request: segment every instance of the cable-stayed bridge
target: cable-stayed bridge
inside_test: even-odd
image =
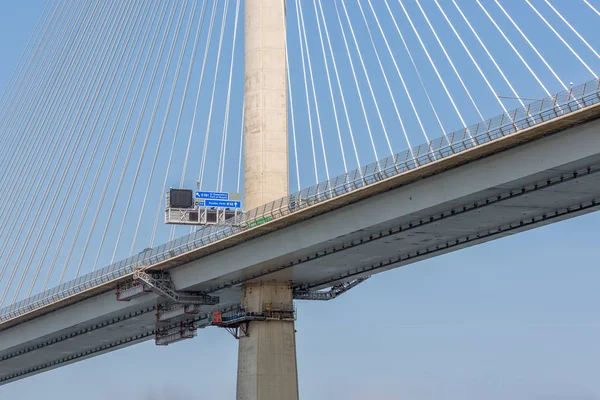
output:
[[[285,19],[281,1],[268,2],[65,2],[48,5],[2,97],[3,184],[2,249],[0,359],[3,383],[149,339],[161,345],[195,336],[197,328],[213,325],[229,328],[240,341],[239,396],[260,392],[262,383],[252,377],[268,372],[278,384],[272,396],[289,398],[296,386],[293,299],[325,300],[337,297],[374,273],[596,210],[600,187],[595,179],[600,164],[597,115],[599,105],[598,54],[559,4],[526,1],[518,11],[501,2],[476,2],[465,7],[456,2],[288,2]],[[171,188],[244,192],[245,212],[201,229],[163,225],[166,192]],[[251,358],[260,343],[280,343],[275,371]],[[517,20],[515,12],[525,11],[547,31],[542,42]],[[44,206],[16,195],[13,187],[38,194]],[[598,11],[590,1],[567,8],[579,14]],[[241,47],[245,46],[245,91],[242,86]],[[559,74],[581,77],[576,86],[562,80]],[[486,31],[474,21],[486,17]],[[321,182],[301,191],[309,181]]]

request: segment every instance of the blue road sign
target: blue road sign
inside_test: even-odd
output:
[[[197,191],[195,194],[195,198],[197,199],[201,199],[222,200],[228,200],[229,198],[229,193],[225,192],[217,192],[201,191]]]
[[[214,200],[206,200],[203,204],[207,207],[214,207],[233,208],[237,208],[235,209],[241,208],[241,203],[240,201],[236,201]]]

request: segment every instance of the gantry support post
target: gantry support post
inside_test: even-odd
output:
[[[284,0],[245,0],[245,55],[244,180],[244,204],[247,211],[288,195],[287,83],[286,68],[285,13]],[[298,400],[298,388],[294,321],[285,320],[249,321],[247,334],[241,336],[239,340],[237,400]],[[242,307],[249,312],[263,312],[266,306],[287,309],[293,306],[292,289],[289,282],[261,282],[245,284],[242,288]]]

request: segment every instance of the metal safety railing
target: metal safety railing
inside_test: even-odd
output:
[[[569,114],[600,102],[600,80],[593,80],[584,84],[559,93],[552,97],[531,103],[525,108],[520,108],[447,135],[352,171],[244,213],[222,224],[206,227],[193,233],[151,249],[145,250],[137,255],[118,262],[15,303],[0,310],[0,323],[35,310],[86,290],[132,273],[139,267],[149,266],[192,250],[200,248],[227,237],[311,206],[359,189],[416,168],[490,142],[522,130]]]

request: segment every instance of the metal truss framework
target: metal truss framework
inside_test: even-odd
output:
[[[203,292],[181,292],[177,291],[171,281],[170,274],[164,271],[148,273],[142,270],[136,270],[133,277],[133,281],[121,284],[116,287],[117,301],[129,301],[144,294],[153,292],[167,301],[174,304],[181,304],[190,306],[205,305],[215,305],[219,303],[219,297],[211,296]]]
[[[331,300],[337,297],[360,284],[370,277],[366,277],[364,278],[359,278],[351,281],[338,284],[333,286],[327,291],[311,291],[308,286],[298,288],[294,293],[294,299],[303,300],[315,300],[326,301]]]
[[[211,296],[203,292],[179,292],[175,289],[168,272],[147,272],[140,269],[135,271],[132,282],[118,285],[116,289],[116,296],[118,301],[127,301],[154,291],[162,300],[156,305],[156,318],[155,341],[156,345],[165,346],[186,339],[196,337],[198,326],[187,316],[200,314],[201,306],[218,305],[219,297]],[[209,316],[208,324],[224,328],[237,339],[242,335],[249,335],[249,321],[283,320],[292,321],[296,319],[295,307],[276,309],[272,304],[265,304],[261,313],[247,312],[241,308],[224,316],[221,311],[215,312]],[[328,291],[311,291],[307,288],[298,290],[294,293],[294,299],[303,300],[330,300],[335,298],[363,282],[366,278],[360,278],[352,281],[339,284],[334,286]],[[164,323],[169,323],[175,320],[180,320],[177,324],[164,327],[159,326]]]
[[[209,325],[221,327],[227,330],[234,338],[238,339],[242,336],[250,336],[249,327],[251,321],[296,321],[296,311],[293,305],[289,307],[274,308],[271,303],[264,304],[262,312],[248,312],[243,309],[227,313],[224,316],[222,312],[214,312],[209,318]]]
[[[163,271],[155,273],[148,273],[142,270],[138,270],[133,273],[134,282],[141,282],[141,285],[145,285],[151,288],[151,290],[160,296],[176,304],[195,305],[215,305],[219,303],[219,298],[214,296],[210,296],[202,292],[180,292],[176,291],[171,281],[170,274]]]
[[[156,272],[148,272],[140,269],[135,271],[132,282],[118,285],[116,289],[117,301],[129,301],[134,298],[153,292],[161,298],[156,307],[156,315],[155,344],[163,346],[196,336],[196,327],[193,319],[182,320],[176,325],[161,327],[161,323],[168,323],[172,320],[200,313],[200,305],[215,305],[219,303],[219,297],[210,296],[202,292],[180,292],[175,289],[169,273],[164,271]]]

